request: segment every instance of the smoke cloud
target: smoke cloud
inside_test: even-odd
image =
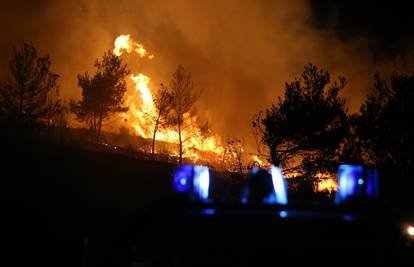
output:
[[[151,77],[151,88],[156,89],[161,82],[167,83],[178,63],[191,71],[196,85],[204,91],[197,107],[201,119],[210,121],[214,131],[223,137],[245,137],[249,149],[255,149],[249,122],[255,113],[268,107],[284,92],[284,83],[300,75],[305,64],[311,62],[322,68],[330,71],[334,80],[339,74],[347,77],[348,85],[343,93],[350,111],[356,111],[371,87],[373,73],[378,70],[387,73],[398,68],[396,61],[373,60],[369,38],[360,35],[345,39],[339,38],[335,29],[327,27],[316,27],[313,23],[313,10],[308,2],[303,0],[277,1],[264,0],[260,1],[228,0],[195,1],[185,0],[164,1],[160,0],[144,1],[109,0],[105,1],[92,0],[56,1],[48,0],[32,1],[2,1],[0,12],[0,76],[5,78],[12,45],[20,43],[24,40],[32,42],[41,53],[51,55],[53,69],[61,75],[61,89],[64,97],[78,99],[81,93],[77,85],[77,74],[93,70],[93,62],[106,51],[112,49],[115,38],[121,34],[130,34],[133,39],[141,43],[156,57],[152,60],[129,59],[133,73],[142,72]]]

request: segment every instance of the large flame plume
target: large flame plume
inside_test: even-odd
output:
[[[131,39],[130,35],[121,35],[116,38],[114,45],[115,47],[113,51],[115,55],[120,56],[122,55],[124,51],[127,53],[135,52],[139,55],[138,56],[142,58],[146,57],[150,59],[151,59],[155,58],[153,54],[149,54],[142,44],[136,42]]]
[[[157,111],[154,103],[153,92],[150,87],[151,78],[142,73],[136,74],[131,74],[130,79],[135,83],[135,92],[126,96],[126,103],[129,107],[129,111],[124,115],[124,119],[129,122],[130,126],[135,129],[136,134],[144,138],[152,138],[154,129],[156,123]],[[197,123],[197,117],[189,114],[184,114],[184,118],[182,135],[182,139],[186,140],[183,144],[183,156],[196,160],[200,159],[202,153],[212,153],[218,155],[222,154],[224,150],[221,144],[220,137],[214,134],[210,134],[206,135],[200,128]],[[128,54],[135,52],[141,58],[153,59],[154,55],[150,54],[143,45],[131,39],[130,35],[121,35],[116,38],[113,51],[115,55],[120,56],[125,53]],[[160,128],[155,137],[156,140],[175,144],[179,143],[179,137],[174,125],[166,127]],[[177,151],[170,152],[176,155]]]
[[[133,74],[129,77],[135,85],[135,89],[133,93],[127,93],[126,98],[126,103],[129,107],[129,111],[122,116],[135,131],[136,134],[144,138],[148,139],[152,138],[157,116],[157,112],[154,101],[152,88],[150,89],[151,78],[143,73]],[[194,161],[201,160],[206,160],[204,156],[215,155],[216,159],[221,158],[226,149],[222,144],[221,139],[218,135],[203,132],[197,122],[197,117],[189,114],[184,114],[182,139],[186,140],[183,144],[183,156]],[[120,56],[127,54],[135,53],[141,58],[153,59],[154,55],[148,52],[143,45],[131,39],[131,35],[121,35],[116,38],[113,51],[115,55]],[[179,143],[178,132],[175,125],[171,125],[167,127],[162,127],[156,132],[155,140],[175,144]],[[331,176],[318,173],[315,178],[319,179],[317,191],[327,191],[332,192],[337,190],[337,184]],[[263,167],[268,167],[271,165],[254,154],[250,159]],[[169,154],[178,155],[178,146],[177,149],[169,152]],[[299,173],[287,175],[287,178],[298,176]]]

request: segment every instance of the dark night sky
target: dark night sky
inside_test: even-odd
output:
[[[214,130],[224,137],[243,136],[249,139],[251,135],[249,121],[255,113],[267,107],[283,94],[284,83],[301,74],[304,65],[310,62],[330,71],[333,78],[343,74],[348,80],[348,85],[343,93],[351,110],[356,112],[372,84],[372,75],[377,71],[386,74],[396,71],[411,71],[414,34],[412,11],[407,1],[354,1],[292,0],[288,1],[266,0],[255,1],[239,0],[218,0],[204,1],[190,0],[154,1],[105,0],[25,0],[2,0],[0,6],[0,78],[4,79],[12,45],[25,40],[32,42],[42,54],[50,53],[54,70],[61,74],[61,89],[66,98],[79,98],[80,92],[76,85],[76,75],[92,68],[94,60],[102,55],[104,51],[112,48],[115,37],[121,34],[130,33],[134,39],[144,44],[155,56],[153,61],[131,60],[130,65],[134,73],[142,72],[151,77],[151,87],[155,89],[159,83],[168,80],[177,64],[181,63],[193,72],[194,79],[204,92],[198,108],[201,118],[211,121]]]
[[[381,1],[367,0],[363,1],[353,0],[333,0],[329,1],[319,0],[309,0],[310,5],[312,12],[312,22],[315,27],[323,29],[329,28],[334,30],[337,34],[339,38],[345,42],[350,39],[357,37],[368,38],[374,60],[380,60],[401,55],[405,55],[412,50],[414,43],[414,31],[413,6],[412,1],[397,0],[395,1]]]

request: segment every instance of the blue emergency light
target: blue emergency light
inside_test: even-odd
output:
[[[173,190],[177,193],[186,193],[191,197],[201,201],[208,201],[209,197],[210,177],[209,168],[205,166],[179,165],[174,173],[173,180]]]
[[[338,186],[338,190],[335,196],[335,203],[340,204],[349,200],[359,201],[360,200],[376,199],[378,196],[378,173],[377,169],[370,169],[365,167],[361,165],[349,165],[343,164],[339,166],[337,182]]]
[[[285,179],[281,171],[278,167],[273,166],[269,168],[264,168],[271,176],[272,181],[271,182],[272,189],[271,191],[272,193],[262,199],[262,204],[277,204],[284,205],[288,204],[287,193],[287,188],[286,184]],[[249,181],[245,187],[244,187],[241,198],[241,203],[248,203],[249,199],[250,192]],[[254,167],[250,171],[248,180],[255,179],[254,176],[258,173],[259,169]]]

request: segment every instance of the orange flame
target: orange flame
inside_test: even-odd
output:
[[[322,191],[327,191],[330,193],[334,192],[332,191],[337,191],[337,184],[334,178],[330,177],[332,176],[328,174],[317,173],[316,176],[316,178],[320,179],[317,186],[317,191],[321,192]]]
[[[135,93],[126,95],[126,103],[129,107],[129,111],[123,116],[135,130],[138,135],[144,138],[151,138],[154,130],[157,113],[154,103],[152,91],[149,87],[151,79],[142,73],[136,75],[132,74],[130,78],[135,84]],[[183,144],[183,156],[194,159],[200,159],[199,153],[207,151],[218,155],[223,153],[224,149],[221,144],[220,136],[214,135],[205,137],[197,124],[197,117],[189,114],[184,114],[184,122],[182,135],[182,139],[186,140]],[[115,55],[120,56],[125,52],[129,54],[134,51],[141,57],[147,56],[151,60],[154,56],[148,53],[144,46],[132,40],[129,35],[120,35],[114,42],[115,47],[113,51]],[[156,134],[155,139],[158,141],[163,141],[171,143],[178,144],[179,140],[178,133],[173,125],[169,127],[160,129]],[[177,151],[172,153],[176,155]]]
[[[258,163],[260,167],[269,167],[272,165],[269,162],[265,161],[264,160],[259,158],[259,156],[255,155],[253,155],[251,159],[253,161]]]
[[[115,47],[113,51],[115,55],[120,56],[122,55],[124,51],[129,54],[133,51],[135,51],[141,58],[146,57],[150,58],[148,59],[152,59],[154,58],[154,54],[149,54],[142,44],[135,42],[131,40],[130,35],[119,35],[114,42]]]

